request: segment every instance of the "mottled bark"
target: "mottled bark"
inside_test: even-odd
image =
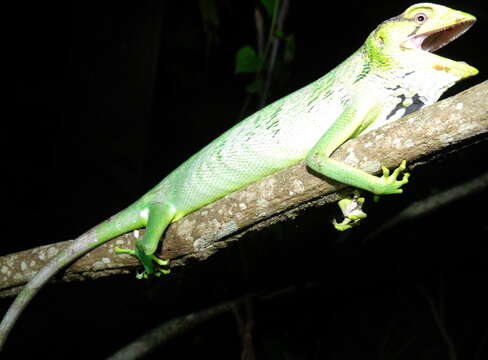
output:
[[[296,216],[303,209],[335,202],[343,185],[311,174],[304,164],[300,163],[270,176],[258,182],[229,195],[187,216],[170,226],[165,235],[162,249],[158,256],[172,259],[172,266],[183,266],[191,258],[203,260],[247,233]],[[394,167],[404,158],[412,168],[419,162],[426,163],[433,155],[452,148],[456,143],[464,142],[468,143],[488,136],[488,80],[474,87],[358,138],[348,142],[333,154],[333,158],[340,160],[371,173],[378,173],[380,166]],[[65,281],[104,277],[113,274],[133,271],[138,265],[136,259],[127,255],[118,255],[113,252],[113,246],[132,248],[137,235],[142,236],[143,229],[116,238],[85,255],[68,268],[60,278]],[[0,297],[16,294],[24,283],[61,249],[66,246],[67,241],[0,257]]]

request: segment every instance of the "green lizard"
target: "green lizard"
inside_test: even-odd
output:
[[[137,242],[134,250],[117,250],[138,256],[145,270],[141,277],[162,273],[167,262],[154,255],[161,237],[168,225],[188,214],[234,191],[304,159],[309,167],[318,173],[348,185],[380,195],[402,193],[401,187],[408,181],[408,173],[399,179],[400,173],[406,169],[404,162],[391,174],[383,167],[383,176],[377,177],[330,158],[331,154],[345,141],[435,102],[444,91],[460,80],[478,74],[477,70],[463,62],[457,62],[432,53],[467,31],[476,20],[472,15],[432,3],[421,3],[409,7],[405,12],[382,23],[370,34],[363,45],[347,59],[327,74],[305,87],[271,104],[240,122],[186,161],[134,204],[79,237],[48,264],[27,284],[5,315],[0,326],[0,348],[23,309],[43,285],[59,270],[91,249],[121,234],[146,226],[146,233]],[[356,223],[360,216],[345,212],[346,219],[336,228],[345,229]],[[348,204],[342,203],[341,208],[346,209]]]

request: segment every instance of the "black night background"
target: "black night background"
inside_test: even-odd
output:
[[[369,198],[367,222],[345,234],[337,234],[322,208],[310,209],[294,220],[257,232],[210,258],[173,271],[168,277],[144,281],[135,280],[135,274],[92,281],[52,284],[42,290],[22,316],[8,340],[2,359],[34,356],[52,359],[102,359],[162,322],[250,294],[258,294],[231,312],[215,317],[152,352],[145,358],[286,359],[488,359],[488,249],[487,190],[466,197],[416,220],[401,224],[371,239],[367,236],[409,204],[487,173],[488,146],[484,138],[415,169],[403,195],[383,199],[376,205]],[[235,73],[235,55],[243,45],[256,46],[256,8],[262,14],[265,29],[269,24],[265,9],[259,0],[141,1],[97,1],[36,2],[16,5],[16,11],[3,14],[12,22],[6,53],[13,62],[8,75],[14,77],[15,111],[7,141],[14,143],[15,164],[8,175],[22,190],[15,194],[17,210],[6,209],[14,219],[7,227],[14,232],[2,241],[1,255],[73,238],[135,201],[183,161],[243,117],[259,109],[259,99],[245,92],[254,75]],[[357,49],[379,23],[404,11],[413,1],[338,2],[290,0],[282,31],[288,40],[281,42],[266,104],[321,77]],[[452,87],[442,98],[446,98],[487,79],[488,2],[484,1],[441,1],[445,5],[474,14],[479,21],[464,35],[438,52],[443,56],[467,62],[480,70],[480,74]],[[2,316],[12,299],[0,300]]]

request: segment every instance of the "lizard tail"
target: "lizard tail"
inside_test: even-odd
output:
[[[117,236],[127,232],[144,226],[144,221],[138,212],[136,203],[86,232],[76,239],[47,264],[27,283],[11,305],[0,323],[0,351],[1,351],[9,333],[24,309],[43,286],[59,271],[65,266],[94,248]]]

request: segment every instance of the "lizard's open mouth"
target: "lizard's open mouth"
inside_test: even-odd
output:
[[[424,33],[412,36],[402,43],[403,48],[414,48],[430,52],[433,52],[441,48],[454,40],[463,34],[474,24],[475,20],[470,19],[456,24]]]

